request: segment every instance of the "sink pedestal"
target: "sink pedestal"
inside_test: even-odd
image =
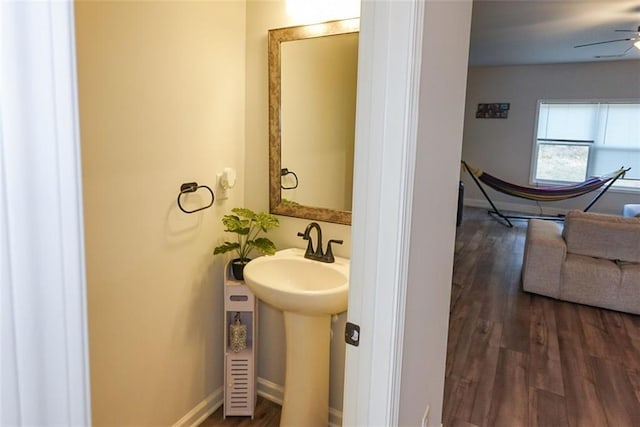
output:
[[[326,427],[328,423],[328,414],[330,351],[330,337],[331,315],[307,315],[284,311],[286,346],[286,371],[283,402],[280,427]]]
[[[292,248],[279,251],[273,256],[256,258],[247,264],[244,270],[244,277],[247,284],[260,300],[283,312],[284,316],[286,344],[286,365],[284,394],[280,425],[284,427],[328,427],[331,314],[347,311],[349,279],[349,259],[335,257],[334,263],[324,263],[304,258],[303,249]]]

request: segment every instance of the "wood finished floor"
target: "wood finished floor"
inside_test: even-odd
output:
[[[443,419],[445,427],[516,426],[542,427],[553,426],[583,426],[606,427],[640,426],[640,317],[556,300],[522,292],[520,277],[526,227],[526,221],[516,221],[513,229],[502,226],[488,216],[485,210],[465,209],[464,223],[457,231],[446,367]]]
[[[568,426],[609,427],[640,426],[640,317],[555,300],[522,292],[520,276],[527,222],[515,221],[511,230],[489,217],[484,210],[466,208],[463,223],[458,229],[455,252],[446,370],[443,418],[445,427],[467,427],[498,426],[557,427]],[[259,397],[254,421],[247,417],[230,417],[223,421],[221,407],[200,426],[275,426],[279,424],[280,406]]]
[[[259,396],[256,405],[255,415],[253,420],[249,417],[228,417],[223,420],[223,407],[221,407],[203,422],[199,427],[214,427],[223,426],[244,427],[248,426],[265,427],[274,427],[279,425],[280,419],[281,406],[265,399]]]

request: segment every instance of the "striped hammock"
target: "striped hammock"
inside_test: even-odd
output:
[[[577,184],[562,186],[528,187],[507,182],[485,172],[477,168],[473,167],[462,161],[466,170],[480,181],[495,190],[505,194],[521,198],[537,201],[558,201],[577,197],[589,193],[598,189],[611,180],[616,180],[623,177],[630,168],[626,168],[622,167],[614,172],[598,177],[592,177],[583,182]]]

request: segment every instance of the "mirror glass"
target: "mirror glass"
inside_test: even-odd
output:
[[[270,164],[270,212],[277,214],[347,224],[351,223],[352,192],[359,19],[353,19],[319,24],[269,30]]]

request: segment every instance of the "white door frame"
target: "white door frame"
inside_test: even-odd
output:
[[[39,2],[0,2],[0,29],[2,42],[0,84],[0,235],[1,354],[0,425],[59,425],[88,426],[91,422],[86,308],[81,180],[73,2],[52,0]]]
[[[424,1],[364,1],[362,5],[359,56],[352,238],[352,253],[348,321],[361,326],[359,347],[347,346],[345,370],[343,421],[345,426],[397,425],[398,419],[404,325],[415,158],[418,121],[417,117],[424,10]]]

